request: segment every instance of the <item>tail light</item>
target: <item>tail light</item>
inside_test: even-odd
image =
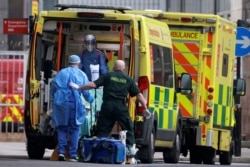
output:
[[[213,102],[212,102],[214,95],[213,97],[214,89],[213,87],[209,87],[208,89],[208,93],[207,100],[208,98],[207,107],[206,113],[209,115],[212,115],[213,111],[212,106],[213,108]]]
[[[212,109],[207,109],[207,114],[210,115],[212,114]]]
[[[136,131],[136,134],[141,136],[142,134],[142,130],[140,129]]]
[[[214,91],[215,90],[211,87],[209,87],[208,90],[209,93],[213,93]]]
[[[213,95],[209,94],[211,95],[208,95],[208,99],[211,100],[213,99]]]
[[[104,18],[104,14],[103,13],[99,13],[85,12],[78,12],[77,15],[78,17],[85,18]]]
[[[147,101],[148,102],[148,95],[149,91],[148,93],[149,89],[149,81],[147,76],[141,76],[143,77],[139,77],[138,86],[142,94]],[[139,104],[139,105],[137,109],[137,112],[142,114],[144,109],[140,103]],[[148,105],[148,104],[147,102],[147,107]]]
[[[181,20],[183,22],[192,22],[192,18],[188,17],[182,17]]]

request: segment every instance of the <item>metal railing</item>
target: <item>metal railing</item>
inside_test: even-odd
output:
[[[18,132],[24,133],[23,121],[24,123],[24,108],[25,94],[26,78],[27,64],[28,56],[28,52],[24,51],[0,51],[0,134],[2,135],[5,133],[14,133]]]

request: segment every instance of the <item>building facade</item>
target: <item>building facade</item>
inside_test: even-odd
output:
[[[2,25],[0,28],[0,49],[3,50],[25,50],[27,46],[28,42],[28,34],[25,35],[19,34],[8,35],[3,33],[3,19],[6,18],[28,18],[28,17],[30,13],[29,5],[26,4],[28,4],[30,0],[3,0],[1,1],[0,10],[0,20],[2,21]]]

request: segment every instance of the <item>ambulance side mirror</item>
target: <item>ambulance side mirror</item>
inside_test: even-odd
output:
[[[240,78],[241,79],[237,79],[234,83],[234,95],[237,96],[244,96],[246,92],[246,81],[245,80]]]
[[[192,78],[190,74],[186,73],[182,73],[179,81],[179,92],[183,94],[191,94],[192,92]]]

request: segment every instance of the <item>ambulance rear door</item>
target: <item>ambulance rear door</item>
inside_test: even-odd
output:
[[[204,114],[199,112],[203,105],[202,102],[202,95],[204,91],[204,87],[200,86],[207,81],[205,80],[206,70],[210,74],[209,70],[211,67],[211,62],[207,59],[203,59],[201,55],[202,49],[202,45],[207,34],[203,34],[203,27],[192,27],[174,26],[170,26],[171,35],[173,44],[173,50],[175,66],[176,71],[178,77],[184,72],[189,73],[192,77],[193,93],[189,95],[179,95],[180,99],[179,100],[179,106],[182,113],[182,117],[190,118],[197,117]]]

